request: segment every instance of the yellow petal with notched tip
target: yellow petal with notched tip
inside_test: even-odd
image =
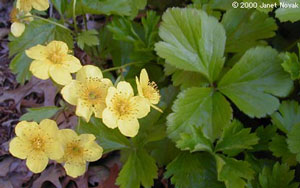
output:
[[[51,66],[49,72],[52,79],[57,83],[61,85],[66,85],[71,82],[72,78],[72,77],[69,71],[62,67],[63,66],[58,66],[55,65]]]
[[[89,122],[91,116],[93,112],[93,110],[91,106],[90,106],[84,101],[80,99],[79,99],[77,104],[76,111],[76,115],[84,118],[86,122]]]
[[[127,82],[126,81],[123,81],[119,82],[117,86],[117,90],[122,92],[122,94],[128,96],[132,96],[134,95],[132,86]]]
[[[101,71],[98,67],[91,65],[87,65],[83,66],[77,73],[76,76],[76,80],[81,81],[85,81],[89,78],[93,78],[102,79],[103,77],[103,75]]]
[[[71,176],[71,177],[75,178],[84,174],[86,170],[86,163],[72,163],[69,162],[65,163],[64,167],[66,171],[67,175]]]
[[[48,9],[49,7],[49,1],[47,0],[31,0],[32,7],[37,10],[42,11],[44,11]]]
[[[47,48],[45,46],[39,45],[35,45],[37,46],[32,47],[25,51],[26,55],[30,58],[36,60],[43,60],[47,59]]]
[[[82,68],[82,66],[79,60],[79,59],[72,55],[68,55],[64,56],[64,57],[62,61],[63,66],[67,69],[68,69],[69,72],[74,73],[78,71]]]
[[[20,37],[23,33],[25,30],[25,24],[19,22],[15,22],[13,23],[12,23],[11,27],[11,31],[14,36],[16,37]]]
[[[30,64],[30,68],[29,69],[34,76],[40,79],[45,80],[49,78],[49,70],[51,66],[50,62],[47,60],[35,60]]]
[[[28,154],[30,151],[30,142],[28,140],[22,139],[20,137],[16,137],[12,139],[9,144],[9,152],[14,156],[18,158],[23,159],[27,158]]]
[[[118,120],[118,127],[121,133],[126,136],[131,137],[133,137],[137,135],[139,128],[139,123],[137,119],[135,118],[132,119]]]
[[[113,114],[115,113],[111,112],[107,107],[106,110],[105,108],[102,114],[102,119],[104,124],[108,127],[113,129],[117,127],[117,117]]]
[[[79,85],[78,81],[72,80],[70,83],[63,87],[63,90],[62,88],[61,93],[64,99],[69,103],[73,105],[77,105],[78,99],[79,98],[80,84]]]
[[[150,106],[148,101],[144,97],[138,96],[136,96],[131,99],[133,101],[131,101],[134,105],[136,109],[136,117],[138,118],[142,118],[146,116],[150,111]]]
[[[35,173],[39,173],[43,171],[46,167],[48,163],[49,160],[45,153],[39,152],[31,152],[28,156],[26,162],[27,167],[33,172]]]
[[[94,140],[93,142],[89,144],[89,145],[85,147],[84,155],[84,159],[91,162],[96,161],[101,158],[103,152],[103,148],[98,145]]]

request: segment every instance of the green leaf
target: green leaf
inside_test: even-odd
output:
[[[220,136],[223,128],[230,122],[232,115],[232,110],[228,102],[219,92],[215,92],[212,88],[190,88],[180,93],[172,108],[173,113],[168,116],[167,120],[167,124],[168,128],[167,130],[169,138],[176,142],[181,139],[180,135],[183,133],[191,134],[192,132],[191,126],[202,127],[203,135],[213,141]]]
[[[224,185],[220,182],[217,181],[217,175],[215,162],[213,158],[210,154],[201,152],[202,153],[197,153],[191,154],[187,152],[183,152],[167,166],[167,170],[165,174],[165,178],[171,178],[171,182],[175,185],[176,188],[224,188]]]
[[[273,124],[277,126],[280,130],[286,133],[290,132],[292,130],[293,126],[300,123],[300,107],[297,101],[283,101],[280,106],[279,108],[279,112],[276,112],[271,115],[272,121]]]
[[[299,138],[300,132],[300,124],[297,124],[293,126],[291,130],[287,135],[287,139],[288,147],[291,152],[295,154],[297,154],[297,156],[296,157],[298,162],[300,162],[300,136]]]
[[[97,31],[92,29],[93,30],[82,31],[84,32],[79,33],[77,40],[78,44],[78,45],[81,49],[85,49],[84,48],[85,45],[90,46],[94,46],[99,45],[98,31],[97,33]]]
[[[135,18],[138,14],[139,10],[144,9],[147,4],[147,0],[132,0],[130,1],[131,7],[131,18]]]
[[[269,47],[257,47],[248,50],[234,66],[231,70],[229,70],[221,80],[218,85],[219,90],[234,102],[237,107],[246,114],[251,117],[263,117],[274,112],[279,106],[279,101],[275,96],[282,97],[287,96],[293,87],[293,82],[289,78],[289,77],[282,69],[280,65],[281,63],[277,51]]]
[[[77,131],[81,133],[86,133],[93,134],[96,136],[97,140],[99,143],[103,148],[105,153],[107,153],[114,150],[125,149],[126,149],[130,148],[130,144],[129,140],[118,131],[118,129],[111,129],[107,127],[107,126],[103,124],[102,120],[95,118],[91,118],[90,122],[88,122],[88,123],[81,119],[79,119],[79,123],[77,127]]]
[[[250,133],[251,129],[249,128],[243,128],[243,124],[236,120],[233,120],[233,122],[224,128],[224,130],[220,139],[217,143],[215,149],[215,151],[222,151],[227,154],[230,155],[235,155],[242,151],[243,150],[248,149],[252,149],[252,146],[258,143],[259,138],[257,137],[255,133]]]
[[[286,52],[280,56],[283,60],[283,63],[281,64],[284,70],[289,73],[292,79],[295,80],[300,78],[300,63],[298,57],[295,53]]]
[[[190,150],[191,152],[200,151],[205,151],[212,152],[212,147],[213,147],[211,142],[208,137],[207,139],[204,135],[202,131],[202,128],[200,127],[191,126],[191,132],[190,134],[186,133],[182,133],[181,136],[181,140],[178,141],[176,146],[182,150]]]
[[[280,0],[280,8],[278,8],[275,12],[277,18],[282,22],[291,21],[291,22],[295,22],[300,20],[300,5],[299,0]],[[292,5],[292,7],[287,7],[290,5]],[[297,5],[298,5],[298,7],[294,6]],[[292,8],[293,7],[295,8]]]
[[[18,82],[19,83],[24,84],[26,80],[28,80],[30,79],[32,75],[30,71],[29,70],[30,65],[32,61],[31,59],[26,56],[25,52],[24,52],[16,55],[12,60],[9,66],[9,67],[13,73],[17,75],[16,79]]]
[[[284,164],[281,165],[277,162],[272,168],[265,166],[262,172],[262,173],[259,174],[259,182],[261,186],[261,188],[297,188],[299,184],[300,183],[293,183],[292,181],[294,178],[295,171],[294,170],[290,170],[288,165]]]
[[[26,27],[25,31],[22,35],[22,36],[17,38],[13,37],[11,37],[11,41],[8,46],[9,46],[10,52],[9,52],[11,57],[12,56],[18,53],[22,53],[27,49],[38,44],[44,44],[53,40],[60,40],[66,42],[71,50],[73,46],[73,41],[71,33],[67,30],[59,27],[50,23],[40,20],[34,20]]]
[[[146,150],[140,148],[140,149],[130,151],[129,157],[128,158],[121,171],[120,172],[118,177],[116,181],[116,184],[120,186],[120,188],[140,188],[141,185],[145,187],[145,188],[149,188],[153,185],[154,181],[153,180],[157,177],[158,169],[156,165],[155,161],[146,151]]]
[[[258,144],[254,145],[252,150],[250,151],[268,151],[269,149],[269,143],[271,140],[276,134],[277,129],[276,126],[272,125],[269,125],[265,127],[264,126],[260,126],[255,130],[257,137],[258,135],[259,140]]]
[[[68,0],[51,0],[51,1],[55,8],[60,14],[61,15],[63,15],[68,4]]]
[[[55,115],[58,111],[63,109],[55,106],[45,106],[47,107],[33,108],[27,108],[27,113],[26,113],[20,117],[20,121],[24,121],[22,120],[29,121],[34,121],[39,122],[43,120],[44,119],[49,119]]]
[[[297,164],[296,157],[296,155],[291,153],[288,148],[287,141],[286,143],[286,138],[283,136],[276,134],[272,139],[272,140],[269,145],[269,149],[272,151],[273,155],[277,157],[281,157],[282,158],[282,162],[285,163],[290,164],[288,165],[293,166]]]
[[[260,44],[262,39],[266,39],[275,36],[275,32],[277,28],[277,26],[274,19],[270,17],[266,14],[258,11],[254,9],[242,9],[239,8],[235,9],[231,9],[226,12],[223,17],[222,22],[226,31],[227,37],[225,52],[242,52],[247,50],[247,49]]]
[[[254,178],[254,174],[255,172],[251,169],[251,165],[248,162],[234,159],[235,158],[229,158],[219,155],[215,155],[217,166],[218,175],[218,179],[225,182],[226,188],[244,188],[246,185],[246,180],[250,180]]]
[[[222,69],[224,62],[224,52],[226,36],[225,35],[225,31],[222,25],[218,22],[216,18],[209,16],[203,11],[190,8],[173,8],[167,10],[162,17],[163,22],[161,24],[159,34],[163,40],[155,45],[155,49],[158,55],[166,60],[166,62],[175,67],[187,71],[194,71],[202,73],[211,83],[217,79]]]

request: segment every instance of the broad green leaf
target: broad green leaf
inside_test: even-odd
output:
[[[237,120],[233,120],[233,122],[224,128],[224,130],[221,137],[218,141],[216,145],[215,150],[216,152],[221,151],[222,151],[227,154],[231,155],[235,155],[242,151],[243,150],[248,149],[252,149],[252,146],[258,143],[259,138],[257,137],[255,133],[250,133],[251,129],[249,128],[244,128],[242,124],[238,121]]]
[[[248,162],[240,160],[235,160],[237,159],[225,157],[220,155],[216,155],[215,157],[216,159],[218,175],[218,179],[219,181],[223,181],[225,182],[226,188],[244,188],[246,185],[246,180],[250,180],[254,178],[254,173],[255,173],[251,168],[250,164]]]
[[[99,43],[98,32],[95,30],[86,30],[88,31],[84,31],[80,33],[79,34],[77,39],[78,45],[81,49],[85,49],[84,48],[85,45],[90,46],[94,46],[99,45]]]
[[[153,184],[154,183],[153,179],[157,178],[158,169],[156,165],[155,160],[148,154],[146,150],[139,148],[140,149],[130,151],[129,157],[128,158],[126,162],[122,168],[116,181],[116,184],[120,186],[120,188],[139,188],[142,186],[141,185],[146,188],[150,188]]]
[[[77,126],[77,131],[81,133],[85,133],[94,134],[96,137],[98,142],[103,148],[105,153],[107,153],[114,150],[125,149],[126,149],[130,148],[130,144],[129,140],[118,131],[118,129],[111,129],[107,127],[107,126],[103,124],[102,120],[95,118],[91,118],[90,122],[88,122],[88,123],[81,119],[80,118],[79,123]]]
[[[217,79],[222,69],[224,62],[224,52],[226,36],[225,35],[225,31],[222,25],[218,22],[216,18],[209,16],[203,11],[190,8],[174,8],[166,10],[162,18],[163,22],[161,24],[159,34],[163,41],[159,42],[155,45],[155,49],[158,55],[166,60],[166,62],[175,67],[187,71],[194,71],[202,73],[211,83]]]
[[[259,181],[261,188],[298,188],[299,183],[293,183],[292,181],[294,178],[295,170],[290,170],[288,165],[284,164],[281,164],[281,165],[277,162],[272,168],[265,166],[262,172],[262,173],[259,174]]]
[[[26,113],[20,117],[20,121],[26,120],[27,121],[34,121],[39,122],[43,120],[44,119],[49,119],[53,117],[61,108],[54,106],[45,106],[47,107],[31,108],[27,108],[27,113]]]
[[[258,151],[268,151],[269,149],[269,143],[271,140],[276,134],[277,129],[276,126],[272,125],[269,125],[265,127],[263,126],[259,126],[256,130],[255,132],[259,139],[259,143],[253,146],[253,150],[250,150],[255,152]]]
[[[19,83],[24,84],[26,80],[30,80],[30,79],[32,75],[30,71],[29,70],[30,65],[32,61],[31,59],[26,56],[25,52],[24,52],[17,54],[12,60],[9,65],[10,70],[15,74],[16,74],[16,79],[18,82]]]
[[[210,154],[201,152],[202,153],[196,153],[192,154],[187,152],[183,152],[167,166],[167,170],[165,174],[165,178],[171,178],[171,182],[175,185],[176,188],[223,188],[225,187],[222,182],[218,182],[217,177],[216,166],[214,158]]]
[[[192,131],[191,126],[202,127],[203,135],[213,141],[220,136],[223,129],[230,121],[232,116],[232,110],[230,105],[228,101],[219,92],[215,92],[213,88],[190,88],[180,93],[172,108],[173,113],[168,116],[167,120],[167,124],[168,128],[167,130],[169,138],[176,142],[182,138],[180,136],[182,133],[191,134]]]
[[[286,133],[290,132],[292,130],[293,126],[300,123],[300,107],[297,101],[283,101],[280,106],[279,109],[279,111],[274,113],[271,115],[272,121],[273,124],[277,126],[280,130]]]
[[[262,39],[266,39],[275,36],[275,32],[277,28],[277,26],[274,19],[270,17],[266,14],[258,11],[254,9],[242,9],[236,8],[238,9],[233,9],[229,10],[225,13],[223,17],[222,22],[226,31],[227,38],[225,52],[242,52],[247,50],[247,49],[260,44]]]
[[[248,50],[234,66],[233,68],[226,73],[219,83],[218,87],[221,93],[222,93],[232,100],[238,108],[250,117],[263,117],[274,112],[280,106],[279,101],[275,96],[282,97],[287,96],[293,87],[293,82],[289,78],[288,74],[283,71],[281,65],[281,61],[278,57],[278,52],[270,47],[257,47]]]
[[[245,2],[250,3],[249,6],[254,6],[256,5],[252,3],[257,3],[257,7],[254,7],[258,10],[262,12],[267,13],[271,11],[275,8],[276,9],[279,4],[279,0],[258,0],[254,1],[250,0],[242,0]],[[271,8],[273,7],[269,7],[273,5],[275,7]]]
[[[201,127],[196,128],[195,126],[191,126],[191,133],[182,133],[181,136],[181,140],[178,141],[176,146],[182,150],[190,150],[191,152],[200,151],[205,151],[212,152],[213,148],[212,142],[211,142],[208,137],[207,139],[204,135]]]
[[[132,0],[130,1],[131,7],[131,18],[133,18],[137,16],[139,11],[139,10],[144,9],[147,4],[147,0]]]
[[[55,8],[60,14],[61,15],[63,15],[68,4],[68,0],[51,0],[51,1],[53,4]]]
[[[57,26],[41,20],[36,20],[31,22],[30,23],[26,28],[25,31],[22,36],[17,38],[13,37],[11,37],[11,41],[9,44],[10,56],[14,55],[18,53],[23,52],[27,49],[38,44],[42,44],[42,45],[53,40],[59,40],[63,41],[67,43],[71,50],[73,46],[73,42],[71,34],[68,30],[64,29],[61,28]]]
[[[282,162],[285,163],[290,164],[288,165],[293,166],[297,164],[296,157],[296,155],[291,153],[288,148],[287,141],[286,143],[286,138],[283,136],[276,134],[272,139],[272,140],[269,144],[269,148],[272,152],[274,156],[283,158],[282,159]]]
[[[287,135],[287,139],[288,147],[291,152],[295,154],[297,154],[297,156],[296,157],[298,162],[300,162],[300,136],[299,138],[300,132],[300,123],[296,124],[295,124]]]
[[[300,4],[299,0],[280,0],[280,6],[275,12],[277,18],[282,22],[291,21],[291,22],[295,22],[300,20]]]
[[[280,56],[283,60],[282,66],[285,71],[288,72],[293,80],[300,79],[300,63],[298,57],[295,53],[286,52],[286,53],[280,55]]]

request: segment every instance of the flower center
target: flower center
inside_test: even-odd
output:
[[[44,139],[42,139],[42,138],[38,136],[38,137],[33,138],[31,141],[33,149],[36,150],[40,151],[44,149],[44,145],[45,145]]]
[[[68,156],[70,156],[72,158],[82,157],[83,155],[84,150],[80,145],[78,141],[75,141],[67,145],[67,150]]]
[[[157,88],[157,86],[155,82],[149,82],[147,86],[142,88],[144,97],[152,101],[158,101],[160,97],[159,92]]]
[[[57,64],[61,64],[62,62],[62,57],[64,56],[57,51],[50,53],[48,57],[48,58],[52,63]]]
[[[133,106],[128,98],[122,97],[117,94],[118,95],[114,95],[116,96],[112,98],[112,102],[113,106],[112,111],[121,119],[123,119],[132,116],[135,112]]]

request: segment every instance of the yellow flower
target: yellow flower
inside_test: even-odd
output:
[[[55,121],[46,119],[37,124],[36,122],[31,122],[23,121],[17,124],[15,129],[16,137],[12,139],[9,145],[9,150],[12,155],[18,158],[23,159],[27,159],[26,162],[27,167],[34,173],[39,173],[43,171],[46,167],[49,159],[56,160],[62,157],[64,153],[63,148],[58,139],[59,130]]]
[[[141,73],[140,74],[140,78],[139,80],[136,76],[136,82],[139,96],[146,98],[150,105],[155,109],[161,112],[163,111],[154,105],[154,104],[158,104],[160,97],[159,91],[155,82],[150,82],[149,79],[147,72],[145,69],[142,69]]]
[[[104,124],[110,128],[114,128],[118,127],[121,133],[126,136],[133,137],[138,133],[139,127],[139,123],[137,119],[145,117],[150,111],[150,107],[148,101],[144,98],[140,96],[134,96],[133,90],[130,84],[124,81],[118,82],[117,88],[111,87],[108,89],[108,93],[106,98],[106,102],[107,108],[104,109],[102,116]]]
[[[93,112],[97,118],[102,118],[102,112],[106,107],[105,100],[107,93],[108,88],[112,86],[112,82],[108,79],[104,79],[101,71],[98,67],[91,65],[87,65],[77,72],[76,76],[76,80],[73,80],[61,90],[62,95],[65,100],[69,103],[73,105],[77,105],[76,110],[76,115],[84,118],[88,123]]]
[[[62,129],[61,131],[60,129],[60,134],[61,140],[63,144],[65,153],[63,157],[57,161],[63,163],[64,163],[64,167],[68,175],[75,178],[79,176],[83,175],[86,170],[86,161],[93,162],[91,161],[96,161],[101,158],[103,150],[95,141],[95,136],[91,134],[82,134],[78,136],[75,131],[74,131],[70,129]]]
[[[65,85],[71,82],[72,78],[70,73],[74,73],[78,71],[82,67],[79,60],[73,56],[68,54],[69,49],[66,43],[59,41],[51,41],[47,46],[39,45],[33,47],[25,51],[27,56],[34,60],[30,66],[30,70],[34,76],[40,79],[45,80],[50,77],[57,83],[61,85]]]
[[[21,11],[15,8],[13,8],[10,14],[10,18],[12,23],[11,27],[11,31],[14,36],[16,37],[20,37],[23,33],[25,29],[25,24],[33,20],[33,17],[28,17],[32,15],[28,12]],[[22,18],[26,16],[29,16],[26,18]]]
[[[49,1],[47,0],[17,0],[16,7],[21,10],[28,12],[33,8],[37,10],[42,11],[47,10],[49,7]]]

